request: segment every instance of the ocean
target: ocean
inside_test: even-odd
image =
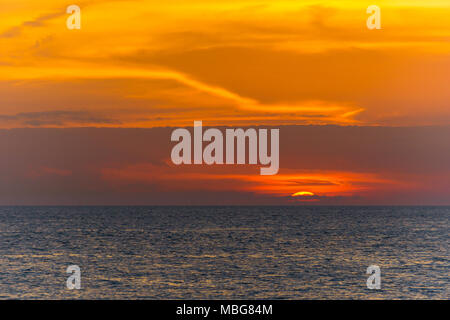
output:
[[[269,206],[179,207],[0,207],[0,298],[37,299],[450,299],[449,227],[450,207],[306,207],[302,206],[282,207]],[[66,289],[67,268],[71,265],[78,265],[81,270],[81,290]],[[371,265],[377,265],[380,269],[381,289],[368,289],[366,269]]]

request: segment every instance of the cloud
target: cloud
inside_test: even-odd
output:
[[[305,179],[301,179],[303,180],[291,181],[289,181],[297,185],[302,186],[332,186],[339,185],[338,183],[330,181],[324,180]]]
[[[43,13],[31,20],[24,21],[18,25],[11,27],[2,33],[0,33],[0,38],[11,38],[20,36],[27,27],[31,27],[35,28],[40,27],[45,27],[47,22],[60,17],[67,16],[69,15],[66,12],[66,7],[59,6],[56,10],[54,7],[52,2],[51,4],[52,8],[43,1],[42,0],[41,6],[43,10],[47,10],[52,12]],[[103,3],[112,2],[117,2],[122,0],[94,0],[92,1],[88,0],[86,1],[79,1],[78,6],[83,9],[84,9],[92,5],[98,5]],[[62,25],[65,27],[65,24]],[[141,0],[134,0],[139,1]]]
[[[17,125],[24,126],[42,127],[43,126],[64,126],[69,125],[76,122],[77,126],[84,125],[93,125],[100,124],[98,125],[112,124],[119,125],[120,121],[101,116],[90,112],[78,111],[67,111],[53,110],[55,111],[27,112],[19,113],[12,115],[0,115],[0,123],[5,122],[12,122]]]
[[[58,168],[40,167],[38,168],[33,169],[26,173],[30,178],[38,178],[47,175],[52,176],[67,177],[72,175],[72,171]]]
[[[342,196],[342,195],[333,196],[321,195],[315,195],[311,196],[307,196],[285,197],[280,198],[288,203],[293,204],[316,205],[336,205],[352,203],[362,203],[366,200],[363,196],[359,195]]]
[[[336,1],[324,7],[319,1],[298,2],[292,1],[193,1],[177,1],[177,5],[149,0],[141,3],[126,1],[92,1],[80,3],[85,21],[80,32],[68,31],[63,20],[55,17],[66,14],[64,8],[54,8],[54,1],[44,1],[29,11],[12,6],[4,12],[12,18],[0,21],[2,55],[0,77],[3,81],[26,80],[35,83],[22,90],[31,98],[25,103],[17,103],[13,93],[1,93],[2,114],[70,109],[62,104],[46,104],[41,100],[49,100],[51,81],[67,83],[66,92],[52,92],[52,96],[62,97],[83,81],[87,88],[79,95],[84,109],[95,114],[108,105],[116,118],[119,109],[129,111],[121,113],[120,120],[122,126],[138,126],[185,125],[195,117],[204,115],[204,120],[226,123],[247,123],[373,125],[426,125],[449,124],[447,79],[450,26],[448,22],[449,9],[443,1],[416,7],[408,4],[386,6],[383,13],[390,17],[385,28],[379,32],[370,32],[365,26],[366,12],[358,1]],[[146,91],[137,93],[133,85],[142,80],[151,81]],[[40,81],[48,81],[42,93],[33,91],[31,87]],[[137,123],[135,119],[153,118],[171,120]],[[109,87],[105,85],[119,79],[126,80],[119,85]],[[147,100],[159,100],[158,105],[150,104]],[[146,107],[147,113],[134,111]],[[422,28],[425,19],[427,28]]]
[[[170,162],[170,153],[173,145],[170,141],[171,128],[133,129],[101,128],[35,128],[0,130],[0,150],[5,150],[0,160],[0,204],[138,204],[286,204],[305,203],[309,199],[321,204],[448,204],[450,185],[450,144],[448,127],[405,128],[315,126],[291,126],[280,128],[280,170],[277,176],[259,176],[259,165],[227,166],[208,166],[204,165],[176,166]],[[294,199],[291,195],[299,191],[313,192],[316,197]]]
[[[18,26],[14,26],[8,29],[2,33],[0,33],[0,38],[11,38],[20,36],[23,30],[28,27],[43,27],[47,21],[51,20],[58,17],[65,15],[65,11],[61,10],[60,11],[51,13],[47,13],[40,16],[39,16],[33,20],[25,21],[19,25]]]

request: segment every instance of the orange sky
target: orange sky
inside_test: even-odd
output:
[[[263,123],[326,123],[372,125],[419,125],[448,124],[450,116],[448,83],[450,66],[450,3],[446,1],[378,1],[381,11],[382,30],[367,30],[366,1],[168,1],[83,1],[78,3],[82,14],[82,30],[67,30],[66,1],[50,0],[39,1],[3,0],[0,16],[0,93],[1,127],[19,127],[33,124],[25,122],[28,113],[46,112],[47,126],[103,126],[144,127],[189,124],[196,118],[213,124],[233,121],[246,124]],[[79,115],[71,117],[71,112]]]
[[[171,126],[192,126],[193,120],[203,120],[204,126],[305,125],[340,125],[406,127],[450,125],[450,2],[446,0],[379,1],[372,3],[361,1],[263,1],[222,1],[197,0],[145,1],[89,0],[70,2],[55,0],[30,1],[18,0],[0,0],[0,129],[32,127],[76,127],[149,128]],[[280,156],[280,175],[262,178],[252,171],[232,172],[227,169],[214,172],[183,167],[181,176],[167,162],[157,167],[144,161],[123,163],[121,167],[111,167],[105,162],[96,167],[98,178],[120,186],[124,190],[147,176],[159,182],[158,190],[169,192],[183,190],[187,180],[218,181],[209,186],[218,192],[246,192],[263,196],[286,197],[301,191],[314,193],[316,197],[351,197],[377,191],[387,193],[400,190],[404,195],[412,188],[418,190],[422,176],[413,171],[395,175],[387,167],[375,169],[360,163],[343,148],[327,156],[328,166],[301,168],[288,168],[283,152]],[[62,163],[57,166],[50,161],[37,167],[31,163],[20,169],[31,177],[49,176],[70,177],[72,169]],[[66,25],[66,7],[75,3],[81,7],[82,30],[67,30]],[[366,7],[376,3],[381,9],[381,30],[368,30]],[[340,158],[355,162],[353,167],[337,171],[332,164]],[[324,127],[325,147],[333,149],[335,143]],[[190,192],[202,192],[202,184],[189,184]],[[149,148],[162,148],[159,143],[149,141]],[[441,174],[446,177],[450,168],[443,167]],[[370,138],[358,142],[362,145],[371,143]],[[320,156],[320,148],[310,150]]]

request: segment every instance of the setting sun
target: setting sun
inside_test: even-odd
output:
[[[306,191],[302,191],[292,194],[292,197],[301,196],[314,196],[314,193]]]

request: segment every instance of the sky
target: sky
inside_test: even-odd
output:
[[[359,0],[323,1],[222,1],[193,0],[147,1],[88,0],[71,2],[55,0],[30,1],[18,0],[0,0],[0,144],[6,153],[0,161],[4,178],[0,183],[0,204],[428,204],[450,204],[449,130],[450,126],[450,2],[446,0],[377,1],[373,3]],[[175,127],[192,125],[194,120],[203,120],[204,126],[267,127],[280,128],[280,170],[276,176],[261,177],[256,166],[174,166],[170,161],[170,132]],[[66,7],[76,3],[81,9],[81,30],[68,30]],[[381,10],[381,30],[369,30],[366,25],[368,5],[377,4]]]

